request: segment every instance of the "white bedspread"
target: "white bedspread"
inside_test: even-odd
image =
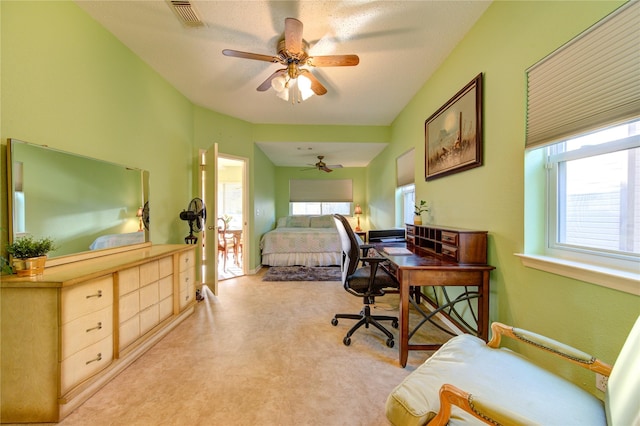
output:
[[[262,250],[262,264],[273,266],[291,266],[296,265],[317,266],[340,265],[341,245],[338,232],[335,228],[292,228],[280,227],[264,234],[259,245]]]
[[[90,246],[90,250],[94,250],[108,248],[117,247],[121,246],[126,245],[136,244],[145,242],[145,232],[131,232],[133,233],[114,234],[106,235],[98,237]]]

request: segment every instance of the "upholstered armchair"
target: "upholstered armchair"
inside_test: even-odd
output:
[[[492,324],[492,339],[487,343],[471,335],[456,336],[445,344],[392,391],[387,400],[386,409],[387,418],[396,426],[417,425],[475,424],[479,423],[513,425],[529,424],[552,425],[640,425],[640,316],[632,329],[613,367],[583,352],[549,338],[524,330],[497,323]],[[551,353],[566,361],[609,377],[604,402],[576,385],[540,367],[513,351],[500,347],[501,337],[508,337]]]

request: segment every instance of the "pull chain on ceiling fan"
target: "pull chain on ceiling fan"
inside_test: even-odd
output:
[[[272,87],[280,98],[293,103],[305,100],[314,94],[321,96],[327,93],[327,89],[320,82],[310,71],[309,67],[355,66],[359,64],[359,57],[353,54],[343,55],[309,56],[307,52],[308,44],[302,39],[303,27],[302,22],[294,18],[285,18],[285,25],[284,38],[278,43],[276,56],[244,52],[230,49],[226,49],[221,52],[226,56],[277,63],[287,67],[277,70],[262,83],[256,90],[265,91]]]

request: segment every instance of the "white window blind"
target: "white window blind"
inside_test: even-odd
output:
[[[353,202],[352,180],[348,179],[326,180],[302,180],[292,179],[290,182],[290,202]]]
[[[415,149],[412,148],[411,150],[397,157],[397,187],[399,187],[414,183],[415,179]]]
[[[528,95],[526,144],[528,148],[541,146],[612,123],[630,119],[640,114],[640,1],[631,1],[527,70]]]

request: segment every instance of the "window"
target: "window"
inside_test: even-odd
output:
[[[415,187],[414,183],[409,185],[406,185],[400,188],[402,196],[402,210],[403,224],[409,223],[413,223],[414,210],[415,202]]]
[[[561,257],[606,264],[622,265],[626,262],[637,270],[640,257],[640,120],[576,137],[547,147],[548,193],[547,203],[548,207],[547,235],[549,254]]]
[[[640,60],[636,43],[640,35],[640,1],[626,3],[527,70],[527,102],[525,168],[525,253],[519,255],[526,266],[635,294],[640,294],[639,209],[640,189],[640,148],[638,129],[640,121]]]
[[[351,203],[345,202],[290,202],[289,210],[291,215],[325,215],[332,214],[351,215]]]

